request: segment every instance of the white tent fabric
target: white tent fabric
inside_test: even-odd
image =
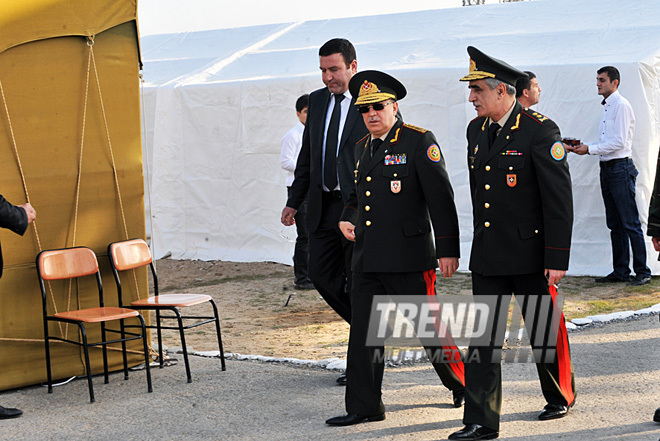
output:
[[[468,71],[467,45],[472,45],[519,68],[536,72],[543,90],[537,110],[558,122],[564,136],[596,141],[601,108],[595,84],[596,70],[603,65],[616,65],[622,73],[621,93],[632,103],[636,116],[633,157],[639,171],[637,197],[644,230],[660,141],[660,4],[656,2],[623,2],[619,0],[540,0],[396,14],[143,37],[145,123],[151,182],[152,235],[156,256],[171,252],[174,258],[291,262],[295,229],[280,225],[280,214],[286,200],[284,178],[279,165],[280,137],[296,123],[294,104],[297,97],[323,86],[318,69],[318,47],[331,38],[344,37],[352,41],[358,52],[358,69],[380,69],[399,77],[410,93],[399,105],[406,121],[433,131],[441,144],[454,188],[461,228],[462,256],[460,270],[467,270],[472,230],[472,219],[467,170],[465,128],[476,113],[467,100],[467,85],[457,80]],[[576,213],[569,275],[606,275],[611,269],[611,253],[598,176],[598,158],[569,155]],[[647,244],[650,267],[658,274],[660,266],[649,240]]]

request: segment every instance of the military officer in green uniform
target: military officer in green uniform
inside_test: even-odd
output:
[[[469,81],[469,99],[479,116],[469,123],[467,130],[469,175],[473,210],[473,238],[470,260],[474,296],[498,296],[493,299],[508,305],[513,293],[520,305],[529,334],[533,336],[535,323],[548,323],[538,318],[543,314],[548,318],[553,312],[557,284],[568,268],[573,216],[571,180],[558,126],[550,119],[530,109],[524,109],[515,99],[516,80],[525,77],[525,73],[472,47],[467,47],[470,58],[470,73],[460,81]],[[463,429],[448,436],[453,440],[493,439],[498,437],[502,396],[501,383],[501,365],[496,355],[503,344],[492,338],[488,344],[478,346],[472,341],[466,359],[480,361],[466,364],[466,390]],[[544,397],[548,403],[538,417],[542,420],[564,417],[575,400],[574,379],[564,321],[561,319],[552,341],[545,342],[543,348],[556,347],[556,355],[552,361],[535,359]],[[536,313],[527,310],[527,305],[550,305]],[[551,296],[552,302],[543,302],[540,296]],[[494,312],[490,318],[496,322],[498,318]]]
[[[379,421],[385,419],[385,408],[381,399],[381,389],[383,373],[382,347],[366,347],[366,340],[373,297],[379,295],[435,295],[435,281],[438,264],[444,277],[451,277],[458,267],[459,249],[459,234],[457,214],[453,198],[453,192],[440,148],[432,132],[406,124],[397,118],[398,101],[406,95],[406,89],[399,81],[387,74],[376,71],[364,71],[354,75],[349,84],[349,90],[354,97],[370,134],[356,144],[355,188],[341,215],[340,228],[347,239],[355,242],[352,261],[353,279],[351,294],[352,315],[347,364],[348,378],[345,400],[347,415],[326,420],[329,425],[348,425],[369,421]],[[463,404],[464,384],[464,369],[459,352],[450,338],[426,349],[442,382],[453,394],[454,406],[459,408]],[[443,358],[440,354],[458,354],[458,357]]]

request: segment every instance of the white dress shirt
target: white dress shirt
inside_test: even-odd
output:
[[[599,139],[597,143],[587,143],[588,147],[588,153],[591,155],[600,155],[600,161],[607,161],[615,159],[632,157],[632,144],[635,122],[634,112],[628,100],[622,96],[617,90],[604,100],[602,116],[599,127]]]
[[[338,144],[340,144],[347,116],[351,103],[352,96],[348,90],[343,93],[344,97],[340,104],[341,110],[339,125],[338,140]],[[325,157],[327,133],[328,128],[334,107],[335,103],[335,99],[334,94],[332,94],[326,114],[323,143],[323,149],[322,156],[323,166],[322,170],[325,170]],[[324,184],[324,190],[328,191],[340,189],[339,178],[337,175],[337,186],[333,189],[327,189]]]
[[[304,125],[299,121],[296,125],[287,132],[282,139],[281,144],[281,151],[280,162],[281,166],[286,172],[286,186],[288,187],[292,185],[294,178],[294,174],[297,162],[298,156],[300,152],[302,143],[302,138],[304,130]]]

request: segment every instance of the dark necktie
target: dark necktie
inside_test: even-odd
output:
[[[333,191],[337,185],[337,175],[336,156],[337,156],[339,125],[341,113],[341,102],[344,98],[344,94],[335,94],[335,102],[330,121],[326,137],[324,175],[324,183],[329,191]]]
[[[376,138],[372,140],[370,148],[371,152],[371,156],[372,158],[377,151],[381,144],[382,144],[383,140],[379,138]]]
[[[497,132],[500,128],[499,124],[495,123],[491,123],[489,127],[489,148],[492,148],[493,144],[494,144],[497,137]]]

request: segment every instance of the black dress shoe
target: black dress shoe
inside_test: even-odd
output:
[[[652,281],[651,276],[638,276],[636,275],[632,280],[626,284],[629,286],[641,286],[647,284],[648,284]]]
[[[365,415],[355,414],[349,413],[348,415],[331,418],[326,420],[326,424],[336,426],[345,426],[352,425],[364,422],[382,421],[385,420],[385,415],[384,413],[376,415]]]
[[[495,439],[499,437],[499,432],[495,430],[476,424],[468,424],[462,429],[456,432],[451,434],[448,438],[450,440],[488,440]]]
[[[336,383],[341,386],[346,386],[347,384],[347,380],[346,373],[342,373],[336,380]]]
[[[630,277],[624,278],[620,278],[616,277],[613,273],[611,273],[607,275],[607,276],[599,278],[593,280],[597,283],[619,283],[628,282],[630,279]]]
[[[464,399],[465,391],[466,390],[462,389],[460,390],[456,390],[452,391],[453,400],[453,404],[455,408],[459,408],[463,405],[465,400]]]
[[[659,408],[657,409],[656,410],[653,419],[654,422],[656,422],[660,423],[660,408]]]
[[[570,406],[566,406],[562,405],[548,403],[544,408],[542,412],[539,414],[538,419],[543,421],[548,420],[562,418],[567,415],[569,410],[575,402],[575,399]]]
[[[6,419],[15,418],[21,416],[23,413],[23,411],[19,409],[11,408],[5,408],[1,406],[0,407],[0,419]]]
[[[294,288],[297,290],[311,290],[315,289],[315,287],[311,281],[305,281],[303,282],[294,284]]]

